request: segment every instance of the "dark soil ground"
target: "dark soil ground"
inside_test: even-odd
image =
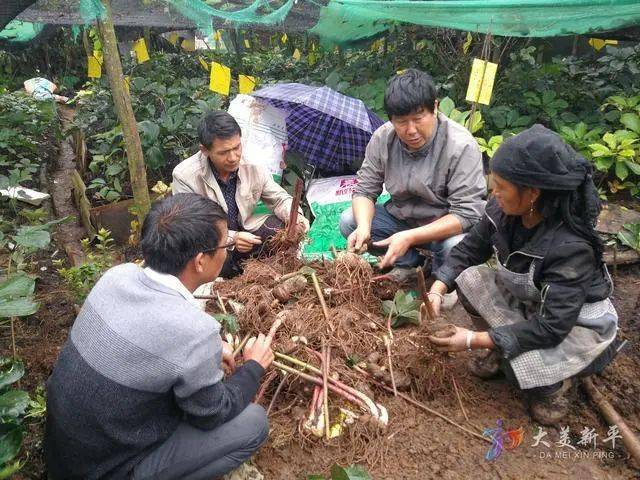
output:
[[[520,393],[501,379],[485,382],[470,376],[466,371],[467,353],[450,357],[448,370],[457,380],[470,421],[466,422],[456,396],[452,394],[436,395],[432,400],[414,396],[459,423],[475,431],[495,427],[498,420],[502,420],[506,429],[524,428],[524,441],[516,449],[503,452],[495,461],[489,462],[484,458],[490,445],[391,395],[375,390],[376,400],[389,408],[390,422],[386,431],[372,434],[370,444],[361,444],[355,450],[344,448],[345,439],[302,441],[295,436],[284,445],[270,440],[256,457],[256,464],[267,479],[298,480],[312,473],[328,473],[332,464],[356,462],[365,465],[375,479],[480,478],[522,479],[547,478],[605,479],[637,478],[637,471],[620,445],[613,450],[601,440],[607,435],[608,426],[580,390],[566,424],[570,428],[573,446],[578,442],[583,427],[594,428],[599,435],[596,449],[581,447],[575,450],[558,447],[559,431],[546,427],[548,446],[533,446],[538,427],[532,424]],[[73,300],[63,287],[49,257],[42,257],[33,268],[39,275],[37,294],[42,307],[36,315],[16,322],[17,352],[25,362],[27,372],[21,383],[22,388],[32,392],[46,381],[75,316]],[[640,431],[640,379],[636,367],[640,358],[640,328],[638,316],[640,304],[640,271],[636,266],[619,270],[614,301],[620,317],[621,335],[632,343],[595,382],[624,417],[635,432]],[[15,479],[45,479],[41,440],[44,424],[42,420],[29,422],[25,447],[29,461]],[[275,407],[271,417],[272,423],[290,422],[293,436],[296,430],[291,411],[281,412]],[[450,320],[466,326],[471,324],[459,305],[449,316]],[[10,352],[10,330],[3,328],[0,343],[3,352]]]

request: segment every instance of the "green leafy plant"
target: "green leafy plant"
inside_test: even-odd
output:
[[[546,90],[541,94],[534,92],[525,92],[524,97],[533,115],[535,115],[539,120],[548,121],[556,117],[562,111],[568,108],[570,104],[565,100],[557,97],[557,94],[553,91]]]
[[[353,465],[346,467],[342,467],[336,464],[331,469],[331,475],[329,480],[372,480],[372,478],[366,470],[361,465]],[[325,475],[313,474],[311,475],[307,475],[306,480],[326,480]]]
[[[473,134],[481,130],[484,125],[484,120],[482,119],[482,115],[480,111],[475,111],[473,115],[471,115],[471,111],[461,111],[457,109],[454,102],[451,98],[445,97],[439,102],[439,110],[452,120],[462,125],[466,128]]]
[[[492,158],[494,154],[499,147],[504,141],[504,136],[500,135],[490,137],[487,141],[481,137],[475,137],[480,149],[481,153],[486,153],[489,158]]]
[[[86,258],[86,262],[79,266],[58,269],[58,272],[61,276],[65,284],[71,291],[77,304],[82,304],[93,287],[105,271],[113,265],[113,246],[114,242],[112,238],[109,230],[102,228],[96,233],[96,244],[93,251],[89,239],[83,239],[81,243]]]
[[[23,460],[16,460],[22,445],[24,433],[22,422],[30,400],[28,394],[21,390],[12,389],[11,385],[18,381],[24,374],[24,366],[22,362],[0,356],[0,479],[9,478],[25,464]]]
[[[636,251],[640,252],[640,222],[635,224],[625,224],[622,231],[617,234],[617,239],[624,245]]]
[[[217,313],[212,315],[221,325],[225,333],[235,334],[239,331],[239,327],[237,318],[235,315],[227,313]]]
[[[391,326],[395,328],[399,327],[408,323],[416,325],[419,325],[419,309],[421,301],[415,298],[415,297],[411,292],[407,293],[402,290],[398,290],[395,295],[393,300],[387,300],[382,303],[383,314],[387,317],[391,314]]]
[[[495,107],[489,109],[486,115],[496,129],[500,132],[518,133],[533,123],[533,118],[529,115],[521,115],[516,109],[503,105]]]
[[[588,158],[591,158],[591,151],[589,148],[590,145],[599,140],[603,132],[604,128],[601,126],[590,128],[585,122],[580,122],[572,126],[568,125],[562,126],[559,133],[564,140],[579,152]]]
[[[613,133],[605,133],[600,141],[589,145],[594,161],[594,165],[599,170],[606,173],[612,171],[619,180],[624,181],[632,173],[635,175],[640,175],[640,165],[637,161],[636,143],[638,142],[637,136],[632,132],[625,130],[620,130]]]

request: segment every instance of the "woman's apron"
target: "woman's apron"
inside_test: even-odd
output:
[[[527,389],[555,384],[578,373],[592,363],[607,347],[615,338],[617,330],[617,314],[611,302],[608,298],[594,303],[585,303],[581,310],[576,324],[560,344],[551,348],[534,350],[522,353],[509,361],[521,388]],[[534,257],[529,272],[522,274],[511,272],[497,260],[497,270],[485,265],[468,268],[459,275],[456,282],[462,293],[475,309],[492,328],[519,322],[536,321],[536,314],[542,315],[544,311],[544,301],[550,285],[545,285],[541,292],[534,284],[534,273],[537,263],[542,261],[542,257]],[[602,265],[607,276],[606,266]]]

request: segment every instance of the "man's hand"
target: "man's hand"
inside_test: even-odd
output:
[[[233,350],[232,346],[228,343],[224,341],[221,342],[223,347],[222,352],[222,362],[224,370],[233,373],[236,367],[235,360],[233,356]]]
[[[358,226],[347,238],[347,243],[348,251],[359,254],[366,252],[370,238],[370,229],[363,227]]]
[[[379,268],[385,268],[393,266],[397,259],[405,254],[412,245],[411,235],[406,231],[401,231],[383,240],[373,243],[373,246],[382,248],[387,247],[386,253],[379,264]]]
[[[235,241],[235,246],[238,251],[242,253],[246,253],[251,251],[255,246],[262,244],[262,240],[257,236],[249,232],[241,231],[236,234]]]

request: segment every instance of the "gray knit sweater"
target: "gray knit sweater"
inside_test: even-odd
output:
[[[45,438],[45,453],[50,476],[55,479],[71,479],[126,478],[133,467],[146,455],[169,437],[182,420],[202,429],[211,429],[228,421],[242,411],[255,395],[264,369],[257,363],[251,360],[224,382],[221,367],[222,347],[218,323],[210,316],[191,304],[177,292],[153,281],[135,264],[124,264],[110,269],[93,288],[76,320],[47,385],[48,414]]]

